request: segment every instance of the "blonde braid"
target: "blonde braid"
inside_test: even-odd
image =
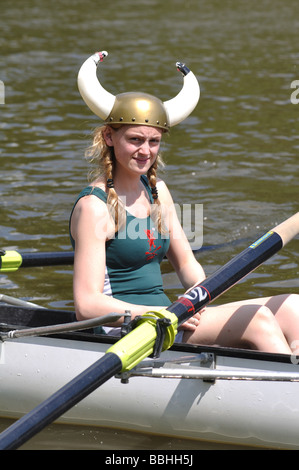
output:
[[[151,208],[151,216],[160,234],[165,234],[168,232],[162,217],[162,209],[160,201],[158,195],[157,186],[156,188],[157,180],[157,170],[158,166],[163,166],[163,161],[159,155],[154,163],[147,172],[147,176],[149,184],[151,188],[152,194],[154,201],[154,203]]]
[[[112,148],[109,156],[108,154],[103,162],[103,165],[105,169],[106,185],[108,195],[107,200],[107,204],[110,215],[113,217],[115,224],[115,232],[119,231],[125,225],[126,221],[126,213],[125,208],[123,204],[119,199],[117,193],[114,188],[113,180],[114,172],[114,163],[115,161],[114,152]]]
[[[103,176],[106,182],[107,197],[107,205],[109,212],[115,223],[115,231],[119,230],[124,226],[126,219],[126,214],[125,209],[122,203],[119,199],[113,186],[114,166],[115,158],[114,153],[114,149],[106,144],[103,134],[107,126],[100,126],[95,129],[93,135],[93,141],[91,146],[86,150],[85,155],[86,158],[93,166],[89,172],[88,177],[88,181],[91,182]],[[111,187],[107,186],[107,180],[111,180],[112,184],[108,185]]]

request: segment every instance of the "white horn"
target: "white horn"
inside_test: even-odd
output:
[[[164,103],[168,116],[169,120],[169,126],[171,127],[176,125],[188,117],[197,105],[200,95],[200,88],[197,80],[194,74],[183,64],[177,62],[176,67],[181,71],[184,76],[184,81],[183,86],[180,92],[173,98],[165,102]]]
[[[77,80],[80,93],[83,99],[92,112],[102,119],[105,120],[109,115],[113,107],[115,100],[115,96],[105,90],[100,83],[96,74],[98,63],[102,61],[109,54],[105,51],[98,52],[89,57],[82,65],[79,71]]]

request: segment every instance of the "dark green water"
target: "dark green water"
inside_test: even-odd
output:
[[[109,55],[102,67],[103,84],[112,94],[133,90],[149,92],[167,101],[180,90],[182,80],[175,67],[176,60],[184,61],[198,77],[201,87],[201,97],[198,107],[186,121],[173,129],[163,144],[163,155],[167,165],[164,177],[177,204],[203,204],[203,245],[227,244],[224,248],[203,252],[199,257],[208,275],[266,231],[298,211],[299,106],[291,103],[292,82],[299,79],[298,14],[295,0],[226,1],[206,0],[166,1],[128,1],[62,0],[58,3],[44,0],[1,0],[0,79],[5,87],[5,103],[0,105],[0,157],[1,165],[0,196],[0,247],[25,251],[58,251],[71,249],[68,236],[68,219],[74,198],[86,183],[87,167],[83,157],[92,129],[99,123],[84,104],[78,92],[76,82],[77,73],[83,61],[96,50],[108,50]],[[23,270],[0,277],[0,293],[27,299],[52,308],[72,308],[72,267],[50,267]],[[299,290],[298,262],[299,242],[298,237],[282,251],[224,296],[223,301]],[[163,267],[166,290],[173,300],[181,291],[180,285],[166,262]]]

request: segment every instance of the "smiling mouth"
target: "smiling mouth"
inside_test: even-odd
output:
[[[133,157],[133,159],[139,162],[144,163],[150,160],[150,159],[149,157],[145,158]]]

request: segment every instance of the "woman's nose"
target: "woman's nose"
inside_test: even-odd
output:
[[[140,147],[139,149],[139,153],[146,155],[149,155],[150,151],[150,146],[148,142],[146,141],[144,141]]]

